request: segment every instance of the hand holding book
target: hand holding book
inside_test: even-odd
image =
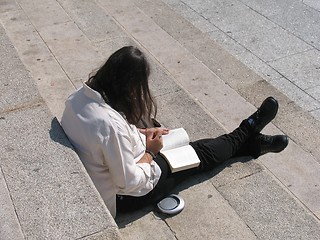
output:
[[[150,133],[152,133],[153,138],[155,138],[157,134],[159,137],[159,133],[161,135],[165,135],[169,134],[169,131],[171,131],[167,128],[146,128],[144,129],[139,129],[140,133],[144,134],[145,136],[147,132]]]
[[[181,128],[171,130],[169,134],[163,136],[163,147],[160,152],[165,158],[168,162],[171,168],[171,172],[176,172],[196,167],[200,164],[200,160],[197,155],[194,149],[189,144],[189,137],[186,131],[182,128]]]
[[[169,129],[163,128],[147,128],[145,129],[140,129],[140,132],[146,136],[146,148],[149,152],[150,151],[155,154],[160,153],[158,152],[162,149],[163,145],[162,135],[166,135],[169,133]]]
[[[189,137],[185,129],[181,128],[171,130],[164,128],[152,128],[148,129],[140,129],[140,132],[146,136],[146,145],[147,150],[155,154],[160,153],[167,161],[170,167],[172,172],[176,172],[191,168],[196,167],[200,164],[200,160],[197,155],[195,151],[189,144]]]

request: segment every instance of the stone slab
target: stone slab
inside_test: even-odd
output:
[[[94,42],[93,45],[96,49],[105,59],[105,60],[113,53],[117,50],[124,46],[138,46],[142,49],[144,48],[133,39],[129,37],[131,36],[123,36],[125,37],[120,37],[104,40],[106,41]]]
[[[232,182],[241,180],[242,179],[262,171],[265,169],[262,164],[257,161],[252,159],[252,157],[247,156],[245,157],[241,157],[233,158],[218,166],[210,172],[206,174],[210,177],[210,182],[217,188],[218,188],[227,184],[231,184]]]
[[[217,31],[212,31],[208,33],[209,37],[212,39],[229,52],[233,55],[238,55],[243,53],[246,52],[246,49],[238,43],[227,34],[220,30],[215,30]]]
[[[268,63],[280,73],[296,85],[303,90],[310,89],[317,86],[320,86],[320,51],[316,49],[296,54]]]
[[[320,2],[316,0],[303,0],[303,3],[319,11],[320,11]]]
[[[256,235],[252,231],[233,209],[231,208],[229,204],[219,193],[207,179],[206,177],[199,176],[189,180],[182,184],[177,190],[179,194],[185,201],[185,209],[179,214],[173,217],[166,218],[166,221],[170,227],[175,233],[177,239],[248,239],[256,239]]]
[[[218,23],[216,26],[226,32],[230,30],[229,28],[241,23],[245,20],[237,17],[238,13],[243,11],[250,10],[246,6],[239,1],[231,0],[232,1],[222,0],[203,1],[195,0],[197,1],[187,0],[182,1],[189,6],[199,14],[210,21],[211,21],[211,18],[214,18],[214,21]],[[238,21],[237,24],[228,24],[229,19],[227,19],[232,16],[236,16]],[[229,29],[224,29],[224,26]]]
[[[248,226],[255,234],[258,239],[320,239],[319,222],[303,208],[305,207],[299,203],[293,198],[291,194],[284,191],[270,175],[265,172],[260,172],[218,188],[218,190],[245,222]]]
[[[14,205],[13,204],[2,172],[1,165],[0,168],[0,211],[2,216],[0,220],[0,235],[2,240],[11,240],[13,239],[20,240],[24,239],[24,237],[17,217],[15,213]]]
[[[120,13],[119,10],[119,9],[128,8],[126,9],[134,8],[135,6],[134,1],[120,0],[115,0],[103,1],[97,0],[96,2],[102,7],[111,15],[115,14],[116,12]]]
[[[250,51],[248,50],[247,50],[239,54],[233,55],[239,60],[260,76],[260,77],[268,82],[281,78],[282,76],[280,73],[270,66],[270,64],[265,62],[258,57]]]
[[[287,11],[297,7],[297,6],[301,5],[299,0],[281,0],[283,1],[273,0],[266,1],[262,0],[241,0],[242,3],[256,11],[262,15],[268,17],[275,14],[280,15],[285,11]]]
[[[319,39],[320,35],[319,25],[320,21],[320,12],[306,5],[300,1],[294,1],[295,5],[291,8],[289,8],[284,6],[279,13],[271,13],[269,18],[288,31],[292,33],[307,43],[316,48],[319,49],[320,45]]]
[[[166,98],[166,95],[170,93],[175,93],[181,90],[181,89],[176,83],[170,74],[163,67],[159,65],[153,57],[149,56],[149,61],[151,68],[150,76],[149,80],[150,86],[152,93],[155,98]]]
[[[20,9],[19,5],[15,2],[17,1],[5,0],[1,0],[0,3],[0,13],[3,12],[15,10]]]
[[[91,71],[102,64],[104,60],[96,51],[87,38],[74,22],[67,22],[48,26],[39,30],[39,32],[43,39],[58,61],[70,79],[86,79]]]
[[[84,168],[62,130],[57,120],[53,119],[44,105],[35,105],[23,110],[1,114],[0,126],[1,130],[0,134],[1,166],[25,238],[52,239],[61,239],[65,238],[76,239],[106,230],[117,231],[117,227],[94,187]]]
[[[134,240],[138,239],[145,240],[153,239],[158,240],[167,240],[172,239],[170,240],[176,239],[175,232],[173,232],[164,220],[157,216],[156,212],[148,212],[143,210],[139,211],[121,217],[117,222],[119,226],[119,230],[122,236],[122,239],[127,240]]]
[[[288,78],[281,78],[273,80],[269,83],[284,93],[288,98],[293,100],[295,102],[301,107],[307,111],[312,111],[319,108],[320,107],[320,103],[314,98],[313,98],[304,91],[287,79]]]
[[[42,98],[37,91],[34,91],[35,85],[27,70],[25,68],[21,62],[13,46],[10,41],[7,37],[4,28],[0,24],[0,54],[2,59],[0,63],[0,83],[1,81],[0,90],[0,112],[20,107],[27,104],[31,102],[41,102]]]
[[[169,7],[186,19],[202,32],[209,32],[218,30],[217,27],[216,27],[211,24],[202,16],[201,16],[187,5],[183,2],[179,0],[163,0],[162,2],[166,3]]]
[[[259,26],[265,29],[270,29],[276,26],[275,24],[251,9],[244,5],[239,1],[215,1],[219,6],[217,10],[209,8],[206,12],[206,17],[210,23],[215,25],[224,32],[228,34],[239,32],[254,32],[259,30]],[[222,6],[221,2],[225,2]]]
[[[286,188],[298,198],[304,205],[307,208],[317,217],[320,218],[320,204],[318,200],[320,199],[320,178],[319,174],[320,169],[320,165],[317,161],[314,156],[305,152],[300,148],[293,142],[291,141],[286,149],[280,154],[269,154],[260,158],[260,160],[267,169],[272,172],[283,185]]]
[[[195,57],[215,74],[223,81],[230,85],[235,90],[239,89],[239,86],[247,85],[249,86],[254,83],[262,79],[256,74],[248,68],[224,49],[218,44],[209,37],[205,35],[200,35],[193,38],[186,39],[181,42],[182,45],[192,53]]]
[[[307,93],[315,99],[320,102],[320,85],[318,86],[317,86],[313,88],[306,90]]]
[[[118,240],[123,239],[117,228],[109,229],[111,228],[100,231],[102,232],[91,234],[93,235],[86,236],[80,239],[83,240]]]
[[[231,36],[242,45],[252,52],[261,59],[267,62],[281,58],[311,49],[312,47],[293,35],[290,34],[285,30],[275,25],[273,28],[266,28],[257,24],[257,28],[250,31],[240,31],[232,32]]]
[[[42,0],[35,0],[31,2],[27,0],[17,0],[17,1],[21,7],[25,12],[30,20],[37,29],[44,28],[48,27],[52,25],[68,22],[70,21],[70,17],[66,13],[61,6],[58,1]]]
[[[316,110],[310,112],[313,117],[318,120],[320,120],[320,109]]]
[[[86,79],[88,75],[96,66],[101,64],[102,60],[100,55],[96,53],[94,48],[91,45],[88,39],[75,23],[71,19],[58,2],[46,1],[35,1],[31,3],[27,1],[21,0],[19,3],[32,24],[37,30],[42,39],[53,54],[65,72],[71,80],[76,79]],[[44,12],[40,10],[44,8]],[[40,9],[37,11],[34,9]],[[43,19],[45,15],[45,21]]]
[[[64,107],[65,99],[73,92],[75,87],[66,75],[60,64],[59,64],[54,56],[32,24],[30,22],[28,18],[22,10],[16,11],[9,11],[2,14],[1,19],[8,35],[12,43],[15,47],[15,50],[11,52],[10,58],[14,59],[18,55],[25,66],[24,67],[21,62],[16,64],[14,71],[18,73],[21,71],[26,71],[25,67],[27,68],[30,75],[33,79],[32,84],[28,85],[33,88],[31,92],[38,93],[33,89],[37,87],[41,95],[45,100],[51,112],[59,119],[61,118]],[[29,77],[25,72],[24,76],[25,80]]]
[[[58,1],[69,15],[76,23],[77,25],[92,42],[97,42],[115,38],[125,37],[126,35],[125,31],[108,15],[106,13],[102,8],[93,1],[80,0],[58,0]]]
[[[157,7],[154,7],[155,5],[153,1],[149,1],[135,0],[135,5],[149,16],[152,16],[152,20],[155,22],[162,28],[171,36],[178,41],[182,38],[184,38],[195,35],[198,35],[202,32],[196,28],[192,27],[188,27],[188,25],[192,26],[192,24],[187,20],[181,17],[174,17],[178,15],[170,8],[166,4],[161,1],[157,2]]]

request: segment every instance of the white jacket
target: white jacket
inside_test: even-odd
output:
[[[71,95],[66,102],[65,110],[62,117],[61,124],[66,134],[74,147],[92,180],[114,218],[116,214],[116,194],[136,196],[143,196],[152,190],[159,180],[161,173],[159,166],[154,162],[151,165],[147,163],[137,163],[145,153],[145,136],[139,132],[135,126],[128,124],[126,120],[116,111],[107,104],[105,102],[99,93],[93,90],[85,84],[81,88]]]

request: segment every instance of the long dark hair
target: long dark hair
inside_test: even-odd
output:
[[[156,115],[157,107],[149,89],[148,80],[150,72],[150,67],[145,55],[137,48],[132,46],[128,46],[120,49],[113,53],[106,62],[94,75],[90,76],[87,83],[90,87],[99,92],[107,103],[118,112],[124,113],[129,123],[133,124],[137,124],[142,117],[150,118],[152,114]]]

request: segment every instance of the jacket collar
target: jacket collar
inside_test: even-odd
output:
[[[91,88],[85,83],[83,83],[83,86],[84,94],[88,97],[92,99],[100,104],[106,104],[100,93],[96,91]]]

